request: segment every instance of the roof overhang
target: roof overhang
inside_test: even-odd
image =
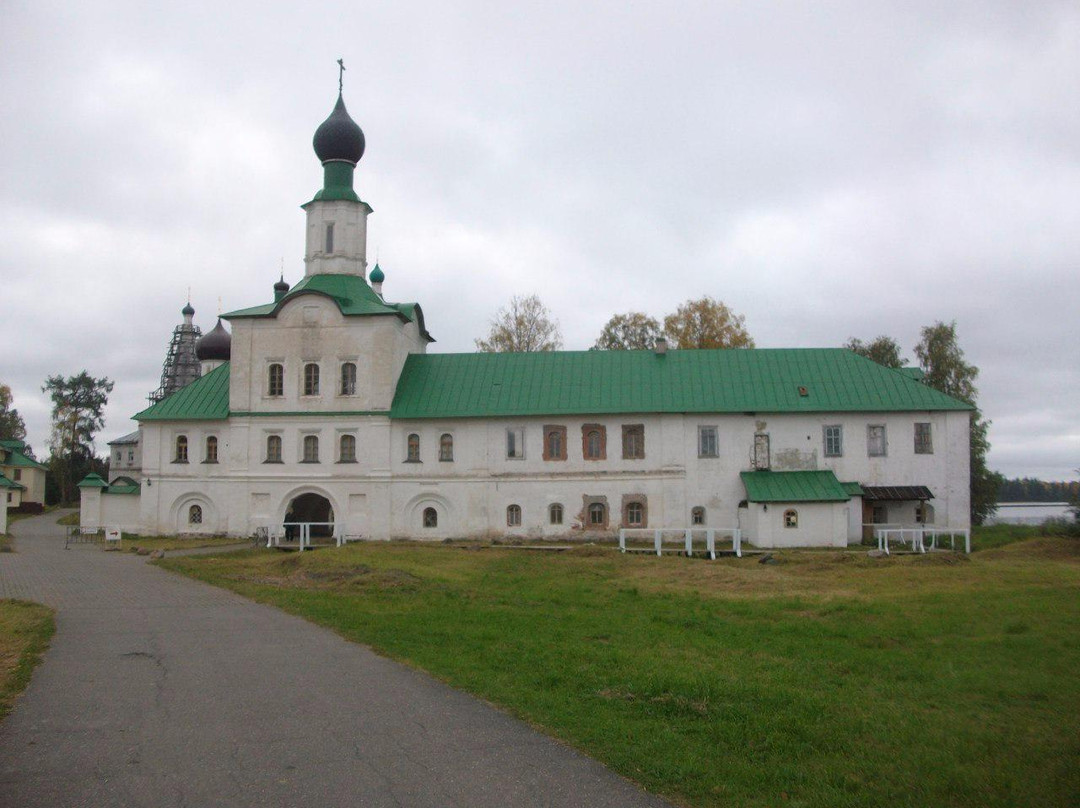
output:
[[[933,499],[933,494],[927,486],[869,486],[863,485],[862,488],[864,501],[923,501]]]

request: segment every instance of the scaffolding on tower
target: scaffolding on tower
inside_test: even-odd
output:
[[[195,344],[202,334],[201,329],[192,323],[193,311],[188,303],[184,311],[184,321],[174,329],[166,357],[163,364],[160,386],[148,395],[149,403],[154,404],[201,377],[201,368],[195,352]]]

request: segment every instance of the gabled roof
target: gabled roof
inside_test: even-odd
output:
[[[229,371],[230,363],[226,362],[200,378],[134,416],[134,420],[141,421],[168,420],[222,420],[228,417],[229,409]]]
[[[25,490],[25,486],[11,480],[1,473],[0,474],[0,489],[6,489]]]
[[[672,350],[661,356],[651,351],[583,351],[522,353],[416,354],[407,357],[390,413],[393,418],[424,418],[680,412],[699,413],[751,412],[756,413],[804,412],[970,410],[969,405],[935,390],[901,372],[887,368],[844,349],[733,349],[725,350]]]
[[[92,472],[86,475],[77,485],[77,487],[84,488],[109,488],[107,483],[99,474]]]
[[[0,447],[7,449],[7,457],[0,460],[0,464],[17,468],[33,468],[47,471],[47,466],[29,457],[22,451],[26,445],[23,441],[15,440],[0,441]]]
[[[417,303],[390,304],[383,301],[359,275],[343,274],[320,274],[305,277],[278,301],[225,314],[221,317],[227,320],[253,318],[275,317],[286,303],[300,296],[313,294],[328,297],[334,301],[344,316],[395,316],[406,322],[416,322],[422,335],[429,341],[434,341],[424,326],[422,311]]]
[[[848,501],[850,496],[831,470],[817,471],[762,471],[744,472],[740,474],[749,501],[767,503],[772,502],[783,503],[806,502],[833,502]]]

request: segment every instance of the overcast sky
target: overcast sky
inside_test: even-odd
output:
[[[322,183],[310,137],[336,101],[338,57],[345,57],[345,100],[368,140],[355,185],[371,206],[369,260],[379,254],[388,298],[421,302],[438,351],[469,351],[496,310],[514,295],[538,292],[560,322],[567,348],[587,349],[611,314],[639,309],[660,318],[688,298],[712,295],[742,314],[759,347],[838,347],[850,337],[894,336],[910,359],[922,325],[955,319],[966,358],[981,369],[979,403],[992,422],[990,465],[1006,474],[1075,479],[1080,448],[1080,3],[1072,2],[631,3],[126,3],[2,0],[0,15],[0,381],[11,386],[38,456],[47,455],[49,404],[39,390],[47,374],[87,371],[116,381],[99,445],[136,427],[129,419],[158,384],[162,360],[189,286],[198,324],[209,331],[218,312],[268,301],[282,265],[290,283],[303,276],[304,218],[300,208]]]

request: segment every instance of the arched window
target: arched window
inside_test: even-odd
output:
[[[218,439],[214,436],[210,436],[206,438],[206,444],[205,463],[218,463]]]
[[[347,396],[355,395],[356,391],[356,365],[351,362],[346,362],[341,367],[341,380],[340,395]]]
[[[334,223],[331,222],[326,224],[325,237],[325,254],[332,254],[334,251]]]
[[[412,432],[407,439],[407,453],[406,462],[420,462],[420,439],[418,434]]]
[[[195,504],[190,506],[188,513],[188,523],[194,525],[202,524],[203,518],[203,513],[200,505]]]
[[[507,525],[511,527],[520,526],[522,521],[522,512],[520,506],[513,504],[507,507]]]
[[[553,428],[548,430],[546,437],[546,456],[550,459],[559,459],[563,458],[565,433],[561,430]]]
[[[563,524],[564,514],[563,504],[555,503],[549,506],[549,522],[553,525],[559,525]]]
[[[602,503],[591,503],[588,509],[588,521],[590,526],[597,527],[601,527],[605,525],[607,521],[606,514],[606,506]]]
[[[315,363],[307,363],[304,368],[304,396],[314,396],[319,395],[319,366]]]
[[[448,433],[443,433],[440,438],[439,459],[441,461],[453,461],[453,439],[452,435]]]
[[[176,437],[175,450],[175,462],[182,463],[188,463],[188,438],[184,435],[180,435]]]
[[[314,435],[308,435],[303,438],[303,463],[315,463],[319,462],[319,455],[318,437]]]
[[[706,513],[705,508],[698,506],[691,509],[691,521],[692,525],[706,525]]]
[[[644,507],[642,503],[634,501],[626,504],[626,524],[631,527],[642,527],[644,524]]]
[[[266,462],[271,463],[278,463],[282,462],[282,438],[278,435],[271,435],[267,437]]]
[[[423,528],[436,528],[438,524],[438,515],[436,509],[432,507],[424,508],[423,515]]]
[[[594,429],[587,432],[586,443],[586,459],[597,459],[601,458],[602,452],[602,437],[599,429]]]
[[[339,443],[339,462],[344,463],[356,463],[356,437],[350,434],[346,434],[341,436]]]
[[[284,372],[283,365],[277,363],[269,365],[268,372],[268,381],[267,392],[268,396],[275,397],[283,396],[284,390]]]
[[[798,528],[798,512],[792,508],[784,512],[784,528]]]

